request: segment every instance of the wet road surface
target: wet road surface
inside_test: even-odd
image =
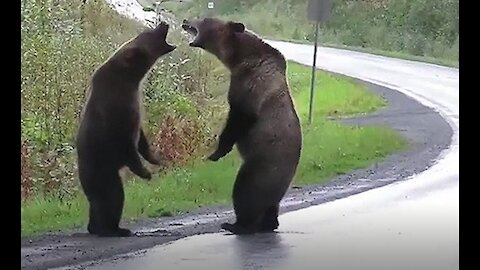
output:
[[[280,270],[295,269],[382,269],[453,270],[458,268],[458,183],[445,180],[438,183],[436,190],[428,189],[429,184],[415,186],[393,185],[359,194],[350,197],[297,211],[286,213],[280,217],[281,229],[278,233],[249,236],[236,236],[224,233],[206,234],[183,239],[145,251],[134,253],[122,258],[82,266],[82,269],[97,269],[101,270],[114,269],[142,269],[146,270],[155,269],[276,269]],[[423,181],[429,182],[429,179],[416,179]]]
[[[119,249],[118,254],[141,248],[143,244],[133,244],[129,248],[124,242],[148,242],[139,238],[110,240],[111,244],[108,248],[96,249],[94,241],[99,247],[109,241],[96,239],[83,242],[63,236],[58,238],[59,246],[67,246],[62,251],[77,250],[82,253],[95,252],[101,260],[63,269],[75,269],[200,269],[368,269],[458,269],[458,187],[459,183],[458,168],[459,129],[458,70],[437,66],[330,48],[319,48],[317,64],[320,68],[349,76],[396,90],[439,112],[451,127],[451,146],[439,156],[435,166],[406,180],[344,198],[281,215],[279,233],[244,237],[238,237],[221,233],[204,234],[185,238],[147,250],[110,258],[111,250]],[[272,45],[280,49],[287,58],[310,65],[313,51],[312,46],[270,41]],[[42,240],[38,240],[37,248],[22,244],[22,256],[45,252]],[[68,253],[51,252],[47,254],[53,262]],[[182,237],[166,233],[163,238],[174,240]],[[199,232],[216,232],[210,228]],[[416,118],[421,116],[414,113],[408,117]],[[226,209],[222,216],[232,215]],[[28,269],[37,269],[33,262]],[[85,242],[92,244],[85,249]],[[54,238],[50,237],[47,242],[51,243]],[[69,264],[76,263],[73,257]],[[424,129],[428,129],[427,121]]]
[[[125,257],[93,264],[89,269],[213,269],[423,269],[446,269],[453,270],[459,268],[459,211],[458,192],[459,184],[458,165],[459,131],[458,70],[431,65],[399,60],[328,48],[321,48],[317,62],[324,68],[328,70],[386,86],[402,92],[415,98],[425,105],[433,107],[447,119],[453,130],[452,146],[441,155],[436,165],[406,181],[397,183],[324,204],[284,214],[280,218],[281,230],[275,234],[241,237],[222,233],[194,236]],[[281,42],[270,42],[285,54],[287,58],[306,64],[310,63],[312,47]]]

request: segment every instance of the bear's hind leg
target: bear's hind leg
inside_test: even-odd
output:
[[[272,232],[276,229],[278,228],[279,224],[278,220],[279,206],[280,205],[276,204],[267,209],[267,210],[262,220],[262,222],[260,226],[260,231],[263,232]]]
[[[127,229],[120,228],[111,221],[116,218],[111,218],[114,216],[112,212],[108,211],[112,208],[110,203],[105,200],[101,202],[95,202],[96,205],[90,208],[95,209],[90,216],[90,220],[88,225],[88,229],[89,233],[102,237],[124,237],[132,235],[131,231]]]
[[[98,204],[99,203],[94,200],[90,201],[89,202],[89,222],[87,227],[87,231],[91,234],[98,234],[96,233],[100,230],[99,225],[97,219],[101,214],[99,211],[100,211]]]
[[[262,181],[261,176],[262,178],[261,170],[255,162],[246,162],[241,167],[239,171],[234,185],[233,194],[233,204],[236,217],[236,221],[234,224],[228,223],[223,223],[221,228],[231,232],[234,234],[251,234],[255,233],[259,230],[262,219],[267,208],[265,194],[262,194],[262,190],[256,185],[256,181]]]
[[[108,173],[103,173],[102,178],[103,186],[99,188],[96,198],[90,201],[90,220],[88,228],[90,233],[103,237],[122,237],[131,236],[132,232],[128,229],[120,228],[119,225],[123,211],[124,197],[123,185],[118,172],[113,171]]]
[[[259,211],[254,208],[253,207],[243,208],[240,211],[239,208],[235,208],[236,218],[236,222],[232,224],[230,223],[222,223],[221,228],[230,232],[234,234],[253,234],[257,232],[259,225],[261,221],[261,215]]]

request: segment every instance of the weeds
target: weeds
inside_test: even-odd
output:
[[[333,10],[329,21],[321,25],[319,36],[319,41],[324,44],[337,45],[345,45],[350,47],[367,48],[377,51],[397,52],[410,55],[434,58],[458,63],[459,35],[459,0],[365,0],[361,1],[353,0],[334,0],[333,5]],[[206,8],[208,0],[193,1],[188,5],[177,5],[174,11],[182,16],[197,16],[214,15],[226,19],[242,21],[251,29],[261,35],[277,39],[312,41],[314,37],[314,26],[307,18],[307,1],[301,0],[283,0],[275,1],[271,0],[249,1],[224,0],[216,2],[214,14],[208,14]]]
[[[139,33],[144,28],[139,24],[118,14],[102,0],[87,1],[84,6],[82,0],[24,0],[21,7],[22,21],[21,91],[22,113],[21,123],[22,129],[22,175],[21,180],[22,198],[25,199],[33,195],[50,194],[61,198],[72,196],[78,192],[74,143],[74,138],[89,79],[96,68],[100,65],[123,43]],[[212,102],[213,94],[221,85],[211,79],[211,75],[220,74],[200,67],[213,67],[215,63],[213,58],[203,56],[184,45],[180,45],[174,52],[160,59],[146,80],[144,87],[145,120],[144,124],[155,145],[167,145],[176,149],[164,149],[166,157],[172,165],[185,163],[199,152],[202,147],[206,147],[203,142],[213,128],[210,109],[224,106],[223,102]],[[168,36],[175,44],[187,44],[178,30],[172,30]]]

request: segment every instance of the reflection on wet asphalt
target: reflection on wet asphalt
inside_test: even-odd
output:
[[[249,236],[239,236],[223,233],[217,233],[215,234],[205,234],[183,239],[167,245],[158,247],[145,252],[137,253],[127,257],[103,264],[94,264],[86,269],[90,269],[176,269],[212,269],[213,266],[216,269],[258,269],[259,265],[262,265],[262,269],[277,269],[289,258],[288,253],[290,246],[282,239],[283,233],[277,233]]]
[[[459,228],[458,215],[458,182],[452,182],[447,174],[442,185],[433,189],[423,189],[417,185],[413,187],[406,182],[370,191],[347,198],[289,213],[280,216],[281,227],[277,233],[246,236],[237,236],[226,233],[205,234],[186,238],[142,252],[135,253],[109,261],[92,263],[87,269],[107,270],[112,269],[153,269],[230,269],[234,270],[259,269],[279,270],[296,269],[366,269],[375,270],[386,269],[451,270],[458,269]],[[412,189],[421,190],[409,197]]]

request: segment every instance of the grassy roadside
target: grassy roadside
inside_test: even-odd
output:
[[[323,42],[320,37],[319,42],[319,46],[329,47],[331,48],[342,49],[366,53],[383,56],[401,59],[421,62],[449,67],[459,68],[459,63],[460,62],[448,59],[425,56],[414,55],[403,52],[397,51],[391,51],[376,49],[375,48],[361,47],[350,46],[341,44],[337,44],[329,42]],[[313,42],[308,40],[302,39],[285,38],[278,35],[261,35],[266,39],[289,42],[293,43],[302,44],[308,44],[313,45]],[[139,4],[145,7],[151,7],[155,0],[136,0]],[[167,1],[164,5],[168,8],[178,8],[178,3],[172,4],[169,5]],[[229,19],[230,16],[218,16],[224,19]],[[308,25],[309,27],[312,25]]]
[[[459,68],[459,62],[450,59],[416,55],[405,53],[407,52],[382,50],[374,48],[364,47],[351,46],[329,42],[324,42],[320,37],[319,42],[319,46],[323,46],[333,48],[342,49],[360,52],[401,59],[421,62],[449,67]],[[313,41],[302,39],[296,39],[283,37],[279,34],[275,35],[268,35],[261,35],[267,39],[282,41],[301,44],[308,44],[313,45]],[[138,3],[144,7],[151,6],[156,1],[150,0],[137,0]],[[174,9],[179,7],[179,3],[169,4],[167,1],[164,5],[168,8],[172,8]],[[234,19],[238,17],[234,15],[226,16],[219,15],[222,19]],[[308,29],[312,25],[308,25]]]
[[[377,127],[353,127],[326,120],[324,116],[337,115],[347,115],[373,111],[386,105],[384,101],[369,92],[363,87],[346,78],[317,71],[317,93],[315,101],[314,122],[309,126],[303,124],[304,140],[305,145],[295,183],[299,185],[325,182],[333,176],[366,166],[406,146],[406,141],[393,131],[387,128]],[[126,182],[126,199],[124,213],[124,220],[148,217],[165,216],[207,205],[230,203],[230,197],[233,181],[240,162],[238,155],[233,152],[221,161],[214,163],[198,160],[189,166],[173,169],[147,183],[138,179]],[[63,201],[57,198],[36,197],[23,203],[21,208],[22,236],[62,229],[84,226],[87,220],[87,204],[82,193]],[[303,123],[307,116],[310,68],[290,62],[288,66],[288,75],[296,105]]]
[[[392,51],[387,51],[371,48],[360,47],[356,47],[338,44],[329,43],[325,43],[320,40],[319,39],[318,46],[328,47],[330,48],[341,49],[359,52],[400,59],[420,62],[444,66],[446,67],[459,68],[459,62],[447,59],[435,58],[434,57],[422,56],[413,55],[402,52]],[[270,36],[264,36],[264,39],[281,41],[299,44],[305,44],[312,45],[315,43],[307,40],[290,39],[286,38],[281,38]]]
[[[320,25],[319,36],[319,41],[322,46],[345,49],[453,67],[459,67],[458,56],[459,41],[458,22],[458,0],[433,1],[429,0],[404,0],[398,1],[376,0],[355,1],[349,0],[336,0],[333,5],[331,17],[328,21]],[[301,43],[311,43],[314,39],[314,24],[306,17],[308,1],[298,0],[269,0],[243,1],[229,0],[217,1],[214,10],[207,10],[207,0],[198,0],[187,3],[168,6],[180,17],[213,16],[228,20],[234,20],[243,22],[251,29],[260,35],[275,40],[280,40]],[[153,0],[138,0],[143,4]]]
[[[74,141],[80,113],[85,101],[85,94],[92,72],[122,44],[136,35],[144,28],[141,24],[118,13],[110,7],[105,0],[94,0],[85,2],[81,0],[23,0],[21,10],[21,33],[22,37],[21,58],[21,200],[27,200],[45,194],[62,198],[69,198],[79,192]],[[172,29],[167,38],[172,43],[177,45],[177,50],[161,58],[150,73],[144,85],[145,120],[143,124],[152,144],[164,146],[161,150],[168,164],[180,165],[196,158],[199,152],[205,151],[212,136],[211,131],[215,130],[224,111],[225,101],[215,99],[216,95],[225,92],[224,79],[225,73],[219,67],[219,63],[215,59],[190,48],[186,39],[179,29]]]

